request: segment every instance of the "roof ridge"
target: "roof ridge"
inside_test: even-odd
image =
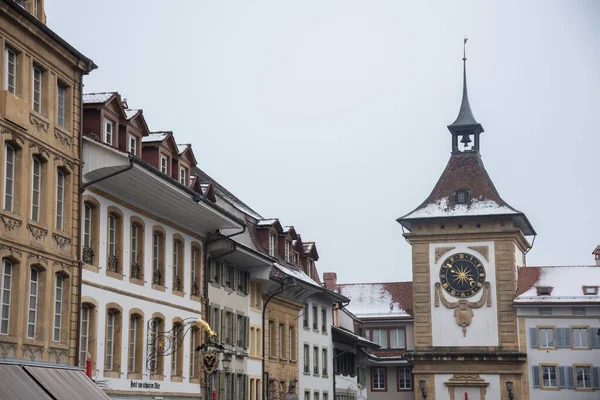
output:
[[[372,282],[352,283],[347,283],[341,284],[343,283],[337,283],[336,286],[345,285],[372,285],[377,284],[382,285],[387,284],[406,283],[413,283],[413,281],[394,281],[390,282]]]

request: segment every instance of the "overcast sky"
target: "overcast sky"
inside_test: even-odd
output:
[[[46,0],[48,25],[100,67],[85,79],[86,92],[119,91],[132,108],[142,108],[151,130],[173,130],[178,143],[192,143],[200,167],[265,217],[278,217],[283,225],[294,225],[305,241],[317,241],[319,272],[336,271],[342,283],[411,280],[411,254],[396,218],[414,209],[428,196],[450,157],[450,134],[446,127],[457,115],[461,97],[462,37],[467,36],[469,96],[475,117],[485,128],[480,149],[486,167],[503,199],[526,214],[539,234],[527,265],[593,264],[592,250],[600,241],[600,6],[599,1],[434,1],[202,1],[114,0],[110,1]]]

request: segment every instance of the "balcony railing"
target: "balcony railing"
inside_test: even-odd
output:
[[[140,280],[141,278],[141,267],[134,261],[132,261],[131,270],[131,276],[132,278]]]
[[[83,253],[82,258],[84,263],[89,264],[93,264],[94,255],[94,251],[88,246],[84,246],[83,249]]]
[[[118,273],[119,271],[119,261],[115,255],[110,255],[108,261],[108,271],[115,272],[113,273]]]
[[[199,286],[197,282],[193,281],[191,287],[191,295],[199,297],[200,293]]]
[[[153,271],[153,284],[162,286],[163,284],[163,277],[160,268],[155,268]]]
[[[181,280],[178,275],[174,275],[173,280],[173,290],[177,291],[181,291],[181,285],[182,287]]]

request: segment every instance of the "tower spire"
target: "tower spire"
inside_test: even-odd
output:
[[[471,141],[470,136],[474,135],[475,143],[473,147],[470,151],[479,151],[479,134],[484,131],[482,125],[475,120],[470,105],[468,97],[466,71],[466,44],[469,39],[465,37],[463,40],[463,89],[461,104],[457,118],[452,124],[448,125],[448,128],[453,136],[453,152],[458,151],[458,136],[462,136],[461,143],[464,143],[466,148]]]

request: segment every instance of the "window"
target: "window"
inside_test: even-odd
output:
[[[229,263],[226,263],[226,269],[225,282],[224,286],[228,288],[233,288],[233,283],[235,268],[234,270],[234,265]]]
[[[182,376],[182,371],[183,345],[179,345],[176,350],[172,352],[171,357],[171,376]],[[173,324],[173,343],[180,343],[182,338],[183,330],[183,326],[180,322]]]
[[[30,268],[29,293],[28,318],[27,329],[27,338],[34,339],[36,338],[37,312],[38,303],[39,287],[40,274],[39,270],[34,267]]]
[[[589,332],[588,328],[572,328],[573,342],[573,348],[580,349],[585,349],[589,348]]]
[[[538,286],[537,289],[537,295],[540,296],[550,296],[553,288],[548,286]]]
[[[37,0],[33,0],[33,15],[37,18],[39,19],[38,12],[38,6],[39,1]]]
[[[542,372],[542,379],[543,387],[548,388],[553,388],[557,387],[556,370],[556,366],[543,365],[541,366]]]
[[[246,317],[242,315],[237,315],[237,346],[241,348],[245,348],[247,347],[246,340]]]
[[[42,110],[42,75],[43,73],[41,68],[37,66],[33,66],[33,71],[32,95],[33,103],[33,110],[41,114]]]
[[[285,346],[285,325],[283,324],[279,324],[279,358],[284,358],[285,354],[285,350],[284,352]]]
[[[15,150],[13,146],[7,143],[5,146],[4,185],[3,209],[12,212],[13,210],[14,183],[15,167]]]
[[[291,244],[289,240],[286,240],[285,243],[285,260],[286,262],[290,262],[290,250]]]
[[[106,342],[105,349],[106,347],[105,358],[105,370],[109,371],[113,371],[113,357],[115,350],[114,342],[115,340],[115,314],[113,310],[109,310],[107,314],[106,323]]]
[[[247,284],[248,278],[248,274],[244,271],[239,271],[238,269],[237,274],[237,291],[246,294],[248,293]]]
[[[312,310],[313,308],[313,330],[318,330],[318,307],[313,305]]]
[[[180,183],[183,185],[187,186],[187,169],[184,167],[180,167]]]
[[[468,198],[469,192],[466,190],[460,190],[456,192],[456,203],[459,204],[466,204],[468,200]]]
[[[288,347],[289,360],[294,360],[296,359],[295,354],[295,347],[296,349],[295,342],[295,328],[294,326],[290,326],[289,328]]]
[[[105,118],[104,121],[104,142],[109,145],[113,145],[114,127],[114,123],[110,120]]]
[[[322,400],[328,400],[328,394],[327,392],[323,392]]]
[[[131,266],[130,277],[134,279],[141,280],[143,277],[143,268],[138,264],[138,260],[143,259],[143,255],[139,253],[142,248],[143,250],[143,236],[144,235],[140,234],[142,230],[141,226],[136,223],[131,223],[131,247],[130,251],[131,259]]]
[[[310,400],[310,392],[309,390],[305,390],[304,396],[304,400]]]
[[[53,333],[53,341],[57,342],[61,341],[62,303],[63,291],[63,287],[64,279],[62,275],[56,273],[55,280],[55,287],[54,310]]]
[[[325,348],[323,348],[322,351],[322,375],[323,377],[327,377],[328,375],[328,350]]]
[[[8,335],[9,333],[10,322],[11,302],[12,277],[13,265],[8,259],[2,259],[2,272],[0,279],[1,286],[0,287],[0,335]]]
[[[164,265],[163,261],[164,247],[164,237],[159,231],[153,231],[153,253],[152,257],[153,263],[153,285],[164,286]]]
[[[143,329],[140,324],[142,320],[138,314],[132,314],[130,317],[129,333],[128,356],[128,372],[131,373],[141,372],[140,363],[141,358],[142,354],[142,349],[137,347],[143,342],[138,337],[138,335],[143,334]]]
[[[293,253],[293,263],[296,265],[298,265],[298,261],[299,261],[298,257],[299,257],[297,253]]]
[[[313,400],[319,400],[320,398],[320,392],[318,391],[314,391]]]
[[[56,230],[64,230],[64,213],[65,191],[65,173],[61,169],[57,169],[57,182],[56,205]]]
[[[40,200],[41,184],[42,164],[40,160],[36,157],[33,158],[32,181],[32,191],[31,214],[31,220],[39,223],[40,217]]]
[[[579,389],[588,388],[592,388],[591,375],[591,367],[587,366],[575,366],[576,384],[576,388]]]
[[[307,304],[304,305],[303,320],[303,326],[308,329],[309,325],[309,305]]]
[[[269,234],[269,248],[268,248],[270,257],[271,256],[275,256],[275,249],[276,243],[275,245],[276,238],[275,234],[271,232]]]
[[[222,268],[222,261],[217,260],[213,260],[212,262],[211,260],[212,281],[213,281],[218,284],[222,283],[221,282]]]
[[[598,286],[583,286],[583,291],[584,295],[597,295],[598,293]]]
[[[138,138],[134,135],[130,134],[129,137],[129,153],[133,155],[137,155],[137,144]]]
[[[173,274],[173,291],[183,291],[184,284],[183,280],[184,274],[184,267],[183,256],[184,246],[182,241],[178,240],[173,240],[173,266],[172,270]]]
[[[108,217],[108,246],[107,250],[108,262],[108,271],[115,273],[119,273],[119,261],[117,255],[117,245],[119,226],[119,219],[117,215],[111,212]]]
[[[319,348],[315,346],[313,348],[313,374],[315,375],[319,375],[320,371],[319,364]]]
[[[374,329],[372,331],[372,335],[373,337],[372,341],[377,344],[383,349],[388,348],[387,339],[387,329]]]
[[[276,347],[275,346],[276,334],[274,326],[274,321],[270,320],[268,324],[269,334],[269,356],[275,357],[275,351]]]
[[[82,258],[83,262],[90,265],[94,264],[94,256],[95,254],[93,249],[97,243],[94,243],[95,236],[93,232],[93,228],[97,225],[97,208],[92,204],[88,202],[84,202],[83,227],[83,241]]]
[[[328,329],[327,328],[327,311],[325,308],[321,308],[321,330],[323,333],[327,333]]]
[[[304,366],[303,371],[305,374],[309,374],[310,370],[310,347],[308,344],[304,344]]]
[[[168,172],[168,159],[166,155],[162,154],[161,155],[161,160],[160,169],[162,173],[167,174]]]
[[[382,367],[371,367],[372,385],[372,391],[386,391],[386,369]]]
[[[4,89],[16,96],[17,82],[17,55],[16,51],[6,46],[5,51],[5,75],[4,79],[5,85]]]
[[[307,260],[307,270],[306,272],[308,276],[312,278],[312,260],[308,259]]]
[[[221,310],[217,307],[213,307],[212,310],[211,322],[219,337],[219,338],[221,342],[223,337],[221,322],[221,317],[220,319],[221,314]]]
[[[555,346],[555,335],[554,328],[539,328],[539,341],[540,339],[539,347],[542,348],[554,348]]]
[[[393,348],[401,348],[401,349],[405,348],[405,332],[404,328],[392,328],[394,329],[390,329],[390,347]]]
[[[67,90],[67,86],[61,82],[57,82],[57,117],[56,124],[61,127],[66,128],[66,110]]]
[[[164,364],[164,357],[161,353],[160,347],[161,345],[160,340],[156,332],[164,331],[164,320],[160,318],[153,318],[151,324],[150,328],[149,349],[149,357],[151,365],[155,366],[153,373],[158,375],[162,375],[163,371]]]
[[[225,343],[229,345],[233,345],[233,313],[231,312],[226,312],[225,327]]]
[[[91,309],[88,305],[83,305],[81,309],[80,334],[80,343],[79,366],[84,368],[86,365],[86,361],[88,358],[88,351],[90,339],[89,332],[90,334],[90,317]]]
[[[191,270],[191,295],[198,297],[200,296],[200,286],[199,279],[200,277],[199,266],[201,258],[200,253],[200,248],[192,245],[191,252],[191,262],[190,266]]]
[[[539,309],[539,315],[542,316],[551,316],[552,314],[552,308],[542,307],[540,308]]]
[[[398,390],[411,390],[412,388],[412,381],[411,368],[409,367],[397,367],[397,372]]]
[[[200,330],[196,327],[192,327],[190,333],[190,358],[189,373],[191,378],[198,378],[199,368],[199,355],[196,348],[201,341],[200,338]]]
[[[575,316],[584,316],[585,314],[585,308],[574,308],[576,307],[572,308],[572,314]]]

